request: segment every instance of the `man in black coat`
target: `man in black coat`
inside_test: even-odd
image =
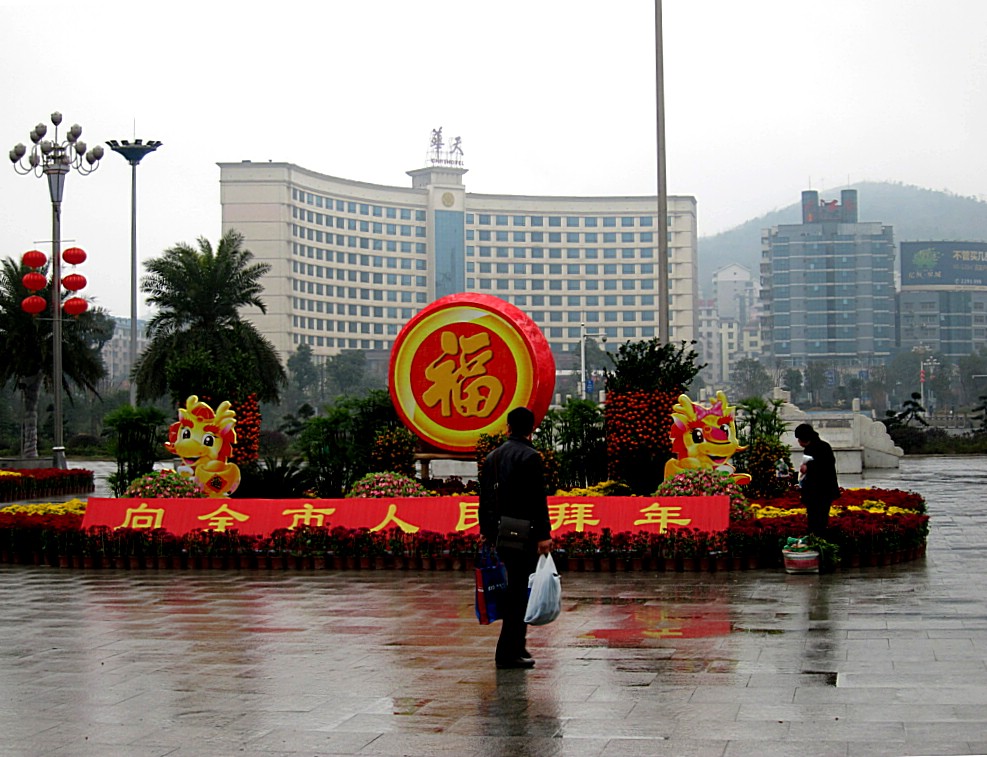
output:
[[[840,489],[837,479],[835,455],[830,445],[824,441],[810,424],[802,423],[796,427],[794,434],[804,453],[804,460],[800,467],[800,476],[801,500],[806,505],[809,533],[816,536],[824,537],[828,527],[829,513],[832,502],[840,497]]]
[[[530,521],[531,526],[530,537],[521,549],[498,549],[498,554],[507,569],[508,589],[502,608],[502,626],[494,660],[498,668],[532,668],[535,663],[526,648],[526,625],[524,621],[529,576],[534,572],[539,554],[548,554],[552,548],[551,530],[545,486],[543,460],[530,441],[534,426],[534,415],[528,408],[519,407],[510,411],[507,417],[509,438],[485,458],[480,477],[480,498],[479,517],[481,533],[489,544],[496,544],[501,515]]]

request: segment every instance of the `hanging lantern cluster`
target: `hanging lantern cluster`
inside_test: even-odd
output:
[[[45,299],[36,293],[45,287],[47,280],[45,276],[36,269],[42,268],[47,262],[47,256],[42,251],[32,250],[22,255],[22,264],[32,270],[23,276],[22,283],[32,294],[26,297],[22,302],[22,310],[32,315],[38,315],[46,309],[47,303]]]
[[[22,310],[33,315],[41,314],[47,307],[47,300],[38,294],[47,284],[46,276],[37,270],[46,265],[48,259],[44,252],[33,250],[22,255],[22,265],[32,269],[22,277],[22,283],[32,293],[22,301]],[[74,294],[87,286],[87,280],[82,274],[74,272],[62,277],[61,286],[73,295],[62,303],[62,309],[68,316],[79,316],[88,309],[88,301]],[[65,263],[74,266],[83,263],[88,255],[80,248],[71,246],[62,253],[62,258]]]
[[[74,294],[87,286],[87,279],[81,274],[74,272],[62,277],[62,286],[74,295],[64,300],[62,307],[65,313],[70,316],[79,316],[88,309],[88,301]],[[62,258],[65,263],[74,266],[81,264],[86,260],[86,253],[79,247],[70,247],[63,252]]]

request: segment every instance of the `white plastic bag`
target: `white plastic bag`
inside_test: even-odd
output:
[[[535,573],[531,574],[528,584],[529,588],[529,595],[524,622],[530,625],[544,625],[552,622],[558,617],[561,611],[561,583],[553,559],[550,554],[539,557]]]

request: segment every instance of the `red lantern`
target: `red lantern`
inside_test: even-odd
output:
[[[62,252],[62,258],[67,264],[76,265],[83,263],[87,257],[86,253],[81,248],[75,247],[71,247]]]
[[[70,316],[78,316],[85,312],[88,308],[88,304],[86,300],[78,297],[73,297],[66,300],[63,305],[63,309],[66,314]]]
[[[43,297],[36,295],[32,295],[25,298],[22,302],[22,310],[32,315],[36,315],[44,311],[47,306],[47,302]]]
[[[86,276],[76,273],[72,273],[62,278],[62,285],[66,290],[74,292],[83,289],[87,284]]]
[[[47,263],[47,256],[42,252],[37,250],[33,250],[25,253],[22,257],[22,264],[30,268],[40,268]]]
[[[43,289],[47,283],[46,277],[43,274],[33,271],[26,274],[22,277],[22,283],[28,290],[34,292]]]

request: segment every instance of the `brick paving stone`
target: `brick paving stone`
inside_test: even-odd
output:
[[[0,565],[0,754],[133,756],[286,755],[560,755],[602,757],[637,755],[968,755],[987,751],[987,519],[979,505],[987,478],[987,459],[971,458],[906,458],[900,471],[878,471],[842,483],[914,489],[926,495],[933,523],[926,560],[815,577],[770,571],[705,574],[564,574],[564,613],[557,622],[531,631],[529,647],[539,663],[532,671],[496,671],[492,660],[498,627],[479,627],[473,614],[471,578],[467,573],[86,571]]]

